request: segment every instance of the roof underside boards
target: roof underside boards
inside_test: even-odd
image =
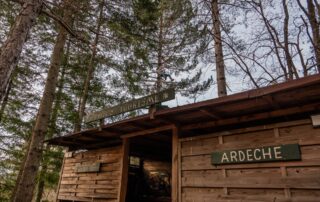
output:
[[[210,132],[225,130],[226,125],[230,129],[257,124],[268,121],[276,121],[285,120],[290,117],[301,118],[311,113],[320,113],[320,74],[288,82],[266,87],[210,100],[178,107],[163,110],[155,112],[153,120],[149,115],[145,115],[105,125],[100,128],[90,129],[75,133],[51,139],[46,142],[53,145],[67,146],[70,150],[81,149],[91,149],[114,145],[121,143],[121,136],[132,137],[138,135],[160,133],[171,133],[171,128],[174,124],[179,127],[182,136],[190,136],[204,134]]]

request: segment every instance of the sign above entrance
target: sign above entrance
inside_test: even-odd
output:
[[[287,145],[271,146],[255,148],[244,149],[215,152],[212,155],[212,164],[214,165],[229,164],[252,163],[267,162],[284,161],[301,160],[300,146],[297,144],[289,144]]]
[[[154,94],[127,102],[113,107],[104,109],[101,111],[92,113],[84,117],[84,122],[87,123],[105,118],[134,110],[159,103],[166,101],[171,100],[175,98],[175,91],[173,88],[169,88],[171,89],[164,90]]]

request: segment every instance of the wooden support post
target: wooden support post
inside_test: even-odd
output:
[[[123,138],[122,151],[122,153],[121,170],[120,182],[118,196],[118,201],[121,202],[125,202],[126,196],[127,187],[128,177],[129,151],[129,138]]]
[[[104,125],[104,119],[100,119],[99,122],[99,131],[100,131],[104,130],[102,129]]]
[[[150,106],[149,109],[149,113],[150,119],[154,119],[155,118],[154,115],[157,109],[156,110],[156,105],[154,104]]]
[[[179,183],[178,185],[179,177],[179,161],[178,157],[179,149],[178,150],[179,142],[179,131],[177,127],[175,126],[174,125],[172,132],[172,173],[171,188],[172,186],[171,193],[171,198],[172,202],[178,202],[178,197]]]
[[[182,193],[182,169],[181,171],[182,165],[181,167],[182,162],[180,161],[182,161],[181,154],[181,143],[179,139],[178,144],[178,186],[177,184],[178,188],[178,202],[181,202],[182,200],[182,195],[181,197]]]

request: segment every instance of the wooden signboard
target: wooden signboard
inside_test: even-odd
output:
[[[245,149],[233,150],[214,152],[212,155],[212,164],[214,165],[229,164],[252,163],[267,162],[284,161],[301,160],[300,146],[297,144],[289,144],[287,145],[271,146]]]
[[[84,117],[84,122],[86,123],[112,116],[137,109],[142,108],[149,105],[153,105],[162,102],[174,99],[175,97],[175,90],[172,88],[160,92],[155,94],[154,94],[144,97],[127,102],[110,108],[107,108],[101,111],[92,113]]]
[[[98,163],[89,164],[91,165],[88,164],[84,165],[79,165],[81,164],[76,165],[75,170],[76,173],[82,173],[95,172],[99,172],[100,170],[100,162],[96,162]]]

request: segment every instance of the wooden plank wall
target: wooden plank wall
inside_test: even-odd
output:
[[[70,157],[65,157],[64,166],[62,172],[61,180],[58,192],[58,199],[62,201],[86,201],[113,202],[118,201],[118,196],[120,176],[121,154],[121,147],[114,147],[110,148],[106,148],[98,150],[89,151],[77,153]],[[100,172],[88,173],[76,173],[75,170],[76,164],[86,165],[97,162],[101,162]]]
[[[290,122],[229,131],[197,137],[180,139],[180,161],[181,169],[179,174],[181,186],[179,188],[181,198],[178,200],[185,202],[209,202],[213,201],[218,202],[251,201],[258,202],[276,202],[280,201],[313,202],[320,201],[320,129],[313,128],[310,120],[302,120],[300,121]],[[302,161],[288,162],[264,163],[239,164],[215,166],[211,165],[211,153],[215,151],[257,147],[297,143],[301,146]]]

